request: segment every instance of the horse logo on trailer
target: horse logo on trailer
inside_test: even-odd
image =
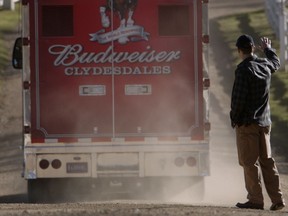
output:
[[[148,40],[149,33],[145,32],[143,27],[138,25],[134,25],[135,21],[133,19],[133,15],[137,6],[138,0],[107,0],[105,5],[99,7],[100,13],[100,17],[101,21],[102,29],[95,33],[90,34],[91,38],[89,39],[92,41],[96,41],[102,44],[108,43],[112,41],[117,41],[121,44],[125,44],[130,41]],[[112,25],[114,17],[113,15],[115,12],[118,16],[120,23],[118,27]]]
[[[113,11],[117,13],[118,13],[120,21],[120,28],[124,28],[126,24],[128,26],[126,27],[132,26],[134,25],[134,21],[132,18],[133,15],[137,5],[137,1],[139,0],[107,0],[107,5],[105,6],[100,7],[100,11],[101,17],[102,26],[106,28],[110,26],[110,21],[106,13],[107,10]],[[127,12],[128,13],[128,17],[126,20]]]

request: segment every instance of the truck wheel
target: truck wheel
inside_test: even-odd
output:
[[[176,180],[172,186],[172,189],[176,182],[177,186],[178,184],[178,189],[177,193],[174,193],[174,197],[171,199],[182,201],[184,201],[196,203],[202,202],[204,200],[205,192],[205,184],[204,177],[184,177],[186,178],[182,178],[176,179]]]
[[[177,201],[192,202],[196,203],[201,202],[204,200],[205,190],[205,184],[204,177],[170,177],[168,178],[163,178],[158,180],[161,180],[157,183],[158,187],[158,196],[162,196],[161,197],[162,200],[171,201]]]
[[[67,190],[71,185],[67,184],[70,182],[66,179],[50,179],[46,178],[48,179],[38,179],[28,180],[28,201],[31,203],[55,203],[62,202],[68,200],[69,200],[69,195],[67,195],[70,190]]]
[[[43,203],[48,201],[48,181],[45,179],[29,179],[28,182],[28,202],[31,203]]]

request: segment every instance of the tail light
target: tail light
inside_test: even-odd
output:
[[[48,168],[50,164],[48,160],[44,159],[42,159],[39,163],[40,168],[43,169],[47,169]]]
[[[182,157],[177,157],[174,161],[175,165],[178,167],[180,167],[184,165],[185,161]]]
[[[61,161],[58,159],[54,159],[51,164],[54,169],[59,169],[62,165]]]
[[[193,157],[188,157],[186,161],[187,165],[191,167],[195,166],[197,162],[195,158]]]

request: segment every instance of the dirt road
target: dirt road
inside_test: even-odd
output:
[[[235,144],[234,132],[231,128],[227,114],[229,112],[230,94],[232,85],[234,68],[226,61],[217,57],[230,56],[221,40],[221,36],[215,27],[211,25],[210,30],[211,44],[210,49],[211,109],[210,116],[212,125],[211,138],[211,176],[207,178],[205,183],[206,189],[205,200],[199,204],[191,203],[186,199],[184,193],[172,198],[170,202],[143,201],[119,200],[104,202],[60,204],[28,204],[26,194],[26,182],[21,177],[22,156],[20,148],[21,144],[21,87],[20,74],[8,68],[4,73],[6,78],[1,84],[2,91],[4,94],[0,96],[4,103],[0,105],[0,145],[1,149],[0,156],[0,204],[0,215],[35,215],[39,216],[46,215],[64,216],[69,215],[81,216],[90,215],[115,215],[119,216],[140,215],[168,215],[219,216],[253,216],[288,215],[287,208],[278,212],[272,212],[268,210],[270,203],[266,195],[264,211],[254,210],[241,210],[234,207],[235,203],[239,201],[245,201],[246,194],[244,188],[243,176],[242,169],[238,166]],[[264,0],[210,0],[210,15],[211,19],[221,16],[263,8]],[[286,200],[288,200],[288,175],[281,174],[281,181]]]

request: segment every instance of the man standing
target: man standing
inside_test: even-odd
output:
[[[279,174],[276,167],[275,162],[271,155],[270,134],[271,128],[271,124],[269,102],[269,91],[271,78],[271,74],[278,70],[280,66],[279,58],[271,47],[271,40],[265,37],[261,39],[261,47],[267,58],[258,58],[254,53],[255,45],[252,37],[248,35],[241,35],[238,39],[236,45],[238,49],[239,56],[242,60],[235,72],[235,79],[232,94],[230,118],[232,127],[236,129],[236,136],[239,164],[243,167],[244,171],[245,186],[248,193],[248,202],[244,203],[237,203],[236,206],[240,208],[259,209],[264,209],[264,200],[262,192],[261,177],[260,170],[261,170],[267,192],[272,202],[271,210],[279,210],[285,207],[283,196],[280,187],[279,178]]]

